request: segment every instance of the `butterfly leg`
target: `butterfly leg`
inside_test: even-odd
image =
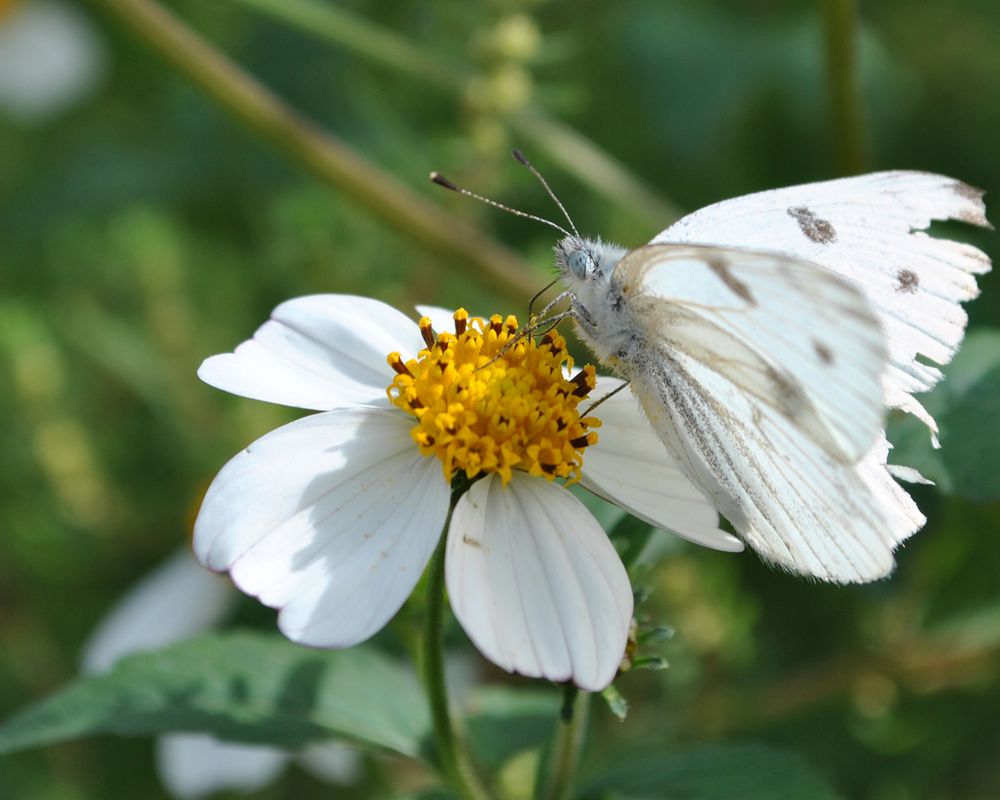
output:
[[[543,335],[554,329],[559,324],[566,319],[571,318],[576,318],[577,314],[576,309],[569,309],[547,318],[539,318],[535,325],[530,329],[531,335]],[[544,329],[538,334],[543,325]]]
[[[593,403],[582,412],[582,416],[585,417],[589,415],[593,410],[630,385],[630,381],[626,381],[600,398]]]
[[[526,331],[531,332],[535,330],[541,325],[546,324],[552,320],[547,320],[546,316],[551,313],[554,308],[566,300],[574,297],[573,293],[567,290],[560,293],[548,303],[543,308],[536,316],[532,315],[529,319],[525,327]],[[558,315],[561,319],[566,317]]]
[[[528,306],[528,313],[527,315],[529,320],[532,318],[534,305],[542,295],[558,282],[559,278],[556,278],[541,289],[530,299]]]
[[[526,337],[534,335],[543,326],[547,326],[542,333],[546,333],[553,329],[563,320],[569,318],[576,318],[577,314],[576,310],[571,308],[547,318],[543,317],[553,305],[561,300],[562,295],[546,306],[540,314],[520,329],[514,337],[504,345],[490,361],[478,367],[476,371],[491,365],[501,358],[508,352],[520,341]]]

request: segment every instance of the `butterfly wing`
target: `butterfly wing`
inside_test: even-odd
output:
[[[935,422],[912,395],[932,388],[942,377],[939,369],[918,359],[918,354],[942,365],[950,361],[963,336],[968,317],[960,304],[978,295],[975,276],[991,269],[987,255],[970,245],[928,236],[925,231],[933,220],[958,220],[988,228],[981,191],[949,177],[922,172],[890,171],[763,192],[720,202],[688,215],[655,237],[653,243],[695,243],[773,250],[820,265],[860,286],[877,314],[888,341],[890,365],[883,378],[887,403],[916,415],[936,433]]]
[[[835,582],[866,582],[886,575],[893,567],[892,551],[896,543],[918,528],[921,520],[905,520],[894,529],[880,499],[857,467],[840,463],[780,412],[738,391],[724,377],[685,353],[669,356],[664,352],[644,370],[632,375],[632,388],[657,432],[689,478],[708,494],[746,542],[767,560],[795,572]]]
[[[656,348],[683,352],[726,378],[733,391],[743,392],[787,418],[837,460],[853,464],[861,459],[881,432],[883,417],[881,378],[888,357],[878,321],[859,290],[813,264],[769,253],[698,246],[685,247],[654,245],[634,250],[619,263],[612,277],[610,295],[623,305],[625,329],[645,331],[643,341]]]
[[[892,570],[892,546],[915,530],[922,521],[889,508],[887,492],[878,490],[879,475],[865,473],[870,453],[880,445],[883,400],[880,379],[887,361],[879,323],[856,288],[817,266],[778,255],[717,248],[658,245],[636,249],[616,266],[609,291],[625,330],[643,332],[633,351],[624,348],[623,366],[650,421],[687,476],[708,494],[745,540],[765,558],[800,573],[839,582],[872,580]]]

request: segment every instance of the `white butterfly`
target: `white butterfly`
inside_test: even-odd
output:
[[[977,296],[976,275],[990,270],[989,257],[970,245],[930,237],[923,232],[933,220],[957,219],[988,228],[981,192],[953,179],[928,173],[893,171],[769,191],[721,202],[690,214],[635,251],[577,235],[575,227],[555,247],[556,264],[567,290],[570,309],[549,319],[572,317],[597,358],[626,378],[655,431],[688,479],[728,518],[742,538],[764,558],[800,574],[837,582],[865,582],[884,576],[893,569],[892,550],[924,524],[925,518],[895,479],[925,481],[914,469],[886,464],[890,447],[882,427],[886,407],[903,409],[925,421],[936,440],[936,424],[912,394],[930,389],[942,374],[917,356],[947,364],[964,335],[966,315],[959,303]]]

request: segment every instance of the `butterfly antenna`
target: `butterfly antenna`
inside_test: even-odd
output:
[[[527,168],[539,181],[547,193],[560,210],[568,222],[575,235],[579,239],[580,235],[572,219],[564,206],[547,182],[538,169],[528,161],[523,152],[515,148],[512,152],[513,157],[521,164]]]
[[[549,220],[505,205],[457,185],[437,172],[430,172],[431,181],[445,188],[517,216],[536,221],[552,227],[567,237],[572,236],[569,232],[557,224]]]

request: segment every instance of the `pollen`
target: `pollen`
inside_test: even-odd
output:
[[[440,458],[447,481],[461,470],[469,479],[496,472],[507,485],[516,469],[551,480],[561,478],[570,483],[578,481],[585,448],[597,443],[598,418],[581,417],[579,406],[596,385],[595,369],[589,364],[569,380],[573,362],[562,336],[551,330],[537,340],[520,334],[515,316],[470,317],[463,308],[454,313],[454,332],[434,332],[429,317],[421,319],[419,325],[426,347],[414,358],[404,362],[399,353],[390,353],[386,359],[396,374],[387,391],[391,403],[417,419],[411,435],[423,454]]]

